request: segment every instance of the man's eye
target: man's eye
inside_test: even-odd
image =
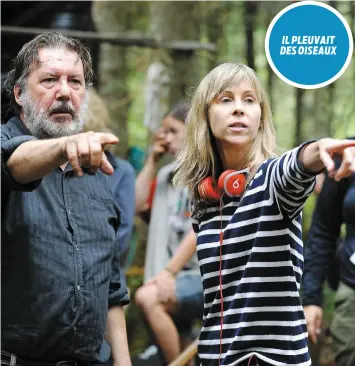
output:
[[[81,84],[80,80],[76,79],[71,79],[71,83],[77,85]]]
[[[56,82],[56,79],[54,78],[47,78],[43,80],[45,83],[52,83]]]

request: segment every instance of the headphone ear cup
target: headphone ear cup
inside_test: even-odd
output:
[[[220,176],[218,180],[218,188],[219,192],[223,193],[225,190],[224,183],[225,185],[225,179],[229,174],[236,173],[236,170],[229,169],[229,170],[224,171]]]
[[[215,202],[219,200],[220,196],[219,192],[215,189],[213,182],[213,178],[211,177],[207,177],[200,182],[198,186],[198,191],[201,198],[206,202]]]
[[[246,178],[245,174],[241,173],[236,172],[238,171],[232,170],[228,170],[224,172],[223,172],[220,177],[218,181],[218,188],[220,192],[224,192],[228,195],[232,197],[237,197],[241,196],[245,189],[246,183]]]

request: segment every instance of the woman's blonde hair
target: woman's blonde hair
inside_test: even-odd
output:
[[[204,205],[198,192],[198,183],[203,179],[211,175],[217,180],[223,169],[214,138],[211,131],[208,116],[209,109],[216,96],[226,89],[245,80],[250,81],[254,88],[261,108],[261,121],[259,130],[246,161],[246,166],[252,167],[251,174],[247,177],[249,182],[260,164],[266,159],[276,156],[275,130],[273,125],[271,109],[266,93],[254,71],[246,65],[230,63],[223,63],[212,70],[205,76],[198,86],[192,98],[187,119],[187,130],[184,145],[177,157],[178,165],[174,177],[174,184],[188,187],[191,195],[195,213]]]

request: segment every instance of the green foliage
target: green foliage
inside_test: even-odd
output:
[[[302,104],[303,111],[302,140],[324,137],[331,131],[333,137],[342,138],[355,135],[355,104],[353,95],[355,91],[355,69],[354,59],[344,74],[333,85],[334,90],[333,98],[329,100],[329,86],[324,88],[305,91]],[[217,63],[226,62],[246,62],[246,50],[243,20],[243,2],[205,2],[203,10],[203,20],[210,19],[219,10],[220,33],[217,42],[218,50]],[[128,117],[129,145],[136,145],[145,149],[147,146],[148,132],[143,124],[145,101],[144,97],[146,70],[151,60],[151,54],[148,50],[136,49],[130,53],[129,61],[130,71],[128,78],[129,96],[131,101]],[[295,88],[285,83],[274,74],[274,82],[272,91],[274,100],[273,109],[278,145],[283,149],[293,148],[295,125]],[[264,85],[267,85],[268,71],[268,65],[265,54],[264,45],[266,31],[271,19],[290,2],[260,2],[257,14],[256,28],[254,32],[255,44],[254,54],[257,73]],[[350,23],[349,3],[345,2],[337,2],[337,7]],[[205,52],[200,52],[200,61],[202,70],[208,70],[208,64],[212,56]],[[208,42],[209,26],[215,25],[203,22],[200,41]],[[141,17],[136,23],[139,28],[149,25],[147,18]]]
[[[128,115],[128,126],[129,146],[138,146],[146,150],[147,144],[148,132],[147,128],[143,125],[145,104],[144,95],[145,77],[145,73],[137,71],[135,73],[131,72],[128,79],[129,91],[129,97],[131,102]]]

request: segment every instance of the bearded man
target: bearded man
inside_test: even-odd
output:
[[[120,284],[119,256],[116,232],[120,223],[120,214],[106,177],[114,171],[103,152],[105,145],[118,143],[117,137],[107,133],[82,132],[87,106],[87,89],[92,81],[93,74],[89,50],[80,42],[55,32],[41,34],[23,46],[14,61],[14,68],[9,74],[6,85],[10,96],[10,106],[15,114],[1,130],[2,246],[2,279],[1,363],[13,366],[88,365],[109,362],[111,353],[114,365],[130,365],[123,306],[128,303],[127,289]]]

